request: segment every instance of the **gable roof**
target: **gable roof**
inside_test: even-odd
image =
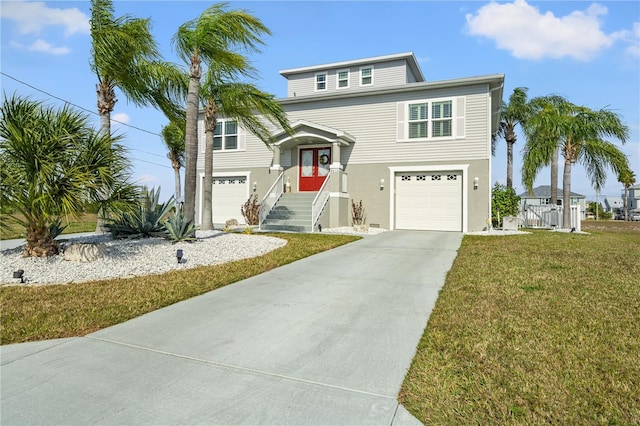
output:
[[[526,191],[518,195],[522,198],[549,198],[551,195],[551,185],[542,185],[533,189],[533,193],[532,194]],[[570,196],[576,198],[585,198],[585,196],[571,191]],[[562,192],[562,188],[558,188],[558,192],[559,198],[561,198]]]
[[[384,62],[401,59],[406,60],[407,65],[414,75],[417,82],[421,82],[425,81],[424,77],[415,57],[412,51],[402,53],[352,60],[297,68],[281,70],[279,73],[286,78],[290,75],[305,72],[316,72],[331,69],[341,68]]]

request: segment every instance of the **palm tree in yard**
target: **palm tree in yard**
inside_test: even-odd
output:
[[[618,175],[629,168],[628,159],[616,145],[604,138],[614,138],[625,144],[629,136],[628,127],[623,124],[619,115],[607,109],[594,111],[585,107],[577,106],[558,96],[554,96],[553,99],[539,100],[538,108],[527,124],[527,142],[524,150],[523,167],[523,182],[530,191],[538,171],[550,163],[554,153],[559,150],[564,160],[563,181],[563,223],[565,228],[570,227],[570,216],[571,172],[573,164],[578,163],[583,165],[596,190],[600,190],[606,179],[608,168]]]
[[[171,122],[162,128],[161,134],[163,142],[168,150],[167,156],[171,163],[174,170],[175,184],[175,199],[177,200],[181,199],[181,185],[180,170],[184,165],[185,138],[184,133],[184,125],[178,124],[174,122]]]
[[[517,140],[516,129],[517,126],[524,126],[530,113],[530,107],[527,100],[527,93],[528,89],[525,87],[517,87],[513,92],[509,99],[509,103],[503,102],[501,108],[500,122],[498,130],[492,138],[492,152],[495,154],[496,143],[498,138],[503,138],[507,145],[507,188],[513,188],[513,147]]]
[[[175,65],[162,61],[158,48],[151,34],[149,19],[132,18],[128,16],[115,18],[112,0],[92,0],[91,35],[92,39],[91,56],[91,68],[98,78],[96,87],[98,112],[100,117],[101,131],[110,134],[110,116],[114,109],[117,100],[115,91],[116,87],[132,102],[138,106],[153,106],[160,109],[170,118],[179,118],[181,112],[174,100],[183,97],[186,92],[186,83],[183,72]]]
[[[68,215],[74,216],[81,212],[87,202],[96,201],[103,187],[113,188],[114,196],[111,200],[119,209],[135,203],[136,190],[128,181],[128,163],[122,146],[118,143],[118,139],[92,129],[88,118],[66,106],[59,109],[44,106],[39,102],[14,96],[5,99],[0,107],[0,186],[2,193],[1,203],[19,214],[7,218],[25,228],[26,243],[24,251],[25,256],[50,256],[58,253],[58,244],[55,238],[60,232],[60,219]]]
[[[268,146],[272,139],[269,123],[280,128],[289,129],[289,124],[285,113],[280,104],[275,100],[274,96],[261,91],[253,85],[247,83],[229,82],[222,79],[214,67],[210,67],[201,93],[205,107],[204,123],[205,135],[204,179],[203,198],[203,218],[201,228],[205,230],[213,229],[212,210],[212,185],[214,134],[217,125],[219,115],[235,121],[242,127],[255,135]]]
[[[91,0],[91,34],[92,40],[90,65],[98,80],[96,87],[98,113],[100,117],[100,130],[107,135],[111,134],[110,120],[116,103],[116,86],[132,102],[138,106],[150,105],[161,110],[172,120],[180,120],[182,111],[179,106],[186,93],[187,82],[184,73],[174,64],[162,61],[156,44],[150,32],[150,23],[149,19],[132,18],[128,16],[115,18],[112,0]],[[103,216],[106,212],[104,208],[113,193],[109,188],[104,187],[96,231],[101,232],[104,226]]]
[[[260,20],[243,10],[228,11],[225,3],[218,3],[208,8],[197,18],[180,26],[174,37],[174,42],[178,54],[189,66],[189,79],[187,99],[185,138],[185,195],[184,214],[187,220],[193,221],[195,217],[196,170],[198,147],[197,128],[202,70],[202,62],[207,66],[215,65],[216,69],[225,75],[251,70],[244,57],[235,51],[240,50],[251,52],[257,51],[259,45],[263,44],[260,36],[271,34]]]
[[[634,172],[629,169],[623,171],[619,174],[618,181],[623,184],[624,188],[624,197],[623,201],[624,219],[626,222],[628,219],[628,192],[629,188],[635,184],[636,178]]]

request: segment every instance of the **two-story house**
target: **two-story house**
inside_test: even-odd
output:
[[[220,118],[214,143],[213,184],[213,212],[215,224],[223,224],[230,218],[243,223],[239,207],[255,192],[262,201],[261,227],[268,229],[287,229],[303,231],[318,231],[318,224],[325,228],[351,225],[351,202],[363,202],[367,225],[390,229],[431,230],[466,232],[486,229],[491,210],[491,136],[497,131],[505,75],[500,74],[427,82],[412,52],[391,55],[284,70],[279,73],[288,81],[287,97],[279,100],[287,114],[293,129],[292,134],[274,128],[274,140],[269,147],[231,120]],[[196,218],[200,219],[203,179],[199,180]],[[204,133],[200,122],[200,153],[204,152]],[[199,172],[202,177],[204,161],[199,158]]]

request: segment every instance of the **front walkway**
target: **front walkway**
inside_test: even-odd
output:
[[[419,424],[397,402],[397,394],[462,238],[460,233],[389,231],[311,257],[84,337],[1,346],[2,376],[0,423],[5,424],[192,424],[386,425]]]

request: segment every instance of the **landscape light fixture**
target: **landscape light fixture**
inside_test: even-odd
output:
[[[24,276],[24,270],[20,269],[21,270],[14,271],[13,274],[13,278],[16,279],[20,279],[20,283],[25,283]]]
[[[178,249],[176,254],[177,260],[178,263],[180,264],[182,260],[183,256],[183,251],[182,249]]]

